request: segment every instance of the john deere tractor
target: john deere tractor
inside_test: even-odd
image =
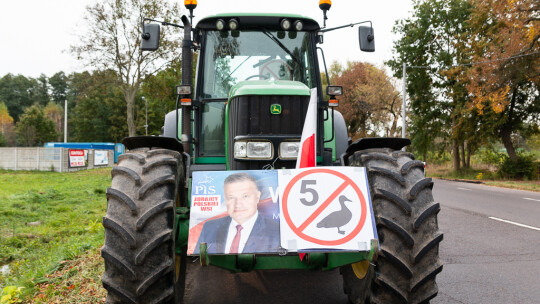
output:
[[[439,244],[444,237],[438,228],[437,215],[441,207],[432,200],[432,179],[424,177],[424,164],[402,149],[411,143],[406,138],[363,138],[350,144],[343,116],[334,108],[339,104],[336,97],[342,94],[342,87],[327,85],[325,98],[319,65],[325,54],[319,46],[323,43],[323,33],[360,24],[358,37],[361,51],[374,52],[374,32],[370,22],[361,22],[334,28],[321,27],[314,19],[294,14],[221,14],[204,18],[193,28],[191,22],[197,1],[187,0],[185,4],[191,16],[182,16],[184,36],[182,43],[182,83],[177,86],[177,107],[165,116],[162,136],[140,136],[123,139],[128,152],[118,157],[118,165],[112,169],[112,185],[107,190],[107,211],[102,223],[105,228],[105,243],[101,252],[105,262],[105,272],[101,281],[108,292],[107,303],[181,303],[184,295],[188,238],[191,202],[190,192],[193,174],[197,172],[268,170],[295,168],[311,89],[317,89],[316,165],[337,168],[344,166],[365,167],[377,236],[368,251],[320,250],[306,253],[306,257],[300,260],[298,253],[252,254],[247,253],[216,255],[201,251],[199,259],[203,265],[212,265],[236,272],[266,269],[296,269],[327,270],[339,268],[343,277],[344,289],[352,303],[426,303],[437,295],[436,276],[443,268],[439,255]],[[159,47],[160,26],[170,23],[145,20],[143,24],[142,50],[151,52]],[[329,0],[321,0],[319,5],[324,13],[324,20],[331,4]],[[198,53],[196,76],[192,75],[193,51]]]

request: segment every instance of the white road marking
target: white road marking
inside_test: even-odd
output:
[[[516,225],[517,226],[526,228],[534,230],[540,231],[540,228],[535,227],[518,223],[506,220],[493,217],[488,217],[491,219],[503,222],[510,224]]]
[[[458,187],[457,189],[462,190],[469,191],[473,191],[470,189]]]
[[[536,201],[540,202],[540,199],[527,198],[523,198],[523,199],[528,200]]]

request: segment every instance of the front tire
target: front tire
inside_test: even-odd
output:
[[[370,149],[356,152],[348,158],[350,165],[366,167],[379,239],[380,249],[378,259],[367,270],[363,279],[355,274],[351,265],[342,267],[341,271],[343,276],[345,290],[351,303],[427,303],[437,295],[438,289],[435,280],[436,275],[442,271],[443,266],[439,258],[438,247],[444,236],[438,229],[437,215],[441,206],[433,201],[432,190],[433,183],[431,179],[424,176],[423,163],[415,160],[411,153],[386,149]]]
[[[111,170],[112,183],[107,192],[108,205],[106,216],[102,219],[105,230],[105,243],[101,252],[105,262],[105,272],[102,279],[103,286],[108,290],[107,303],[154,303],[181,302],[184,288],[185,270],[185,255],[175,256],[175,245],[176,235],[174,229],[176,207],[183,196],[179,194],[183,188],[183,162],[181,154],[173,150],[140,148],[119,156],[118,165]]]

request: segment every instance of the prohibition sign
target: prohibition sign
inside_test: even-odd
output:
[[[366,202],[362,193],[358,186],[347,176],[339,172],[328,169],[315,169],[304,171],[294,177],[287,185],[284,191],[282,205],[283,211],[283,215],[288,225],[295,234],[301,238],[307,241],[315,244],[332,246],[345,244],[351,240],[359,234],[365,224],[367,213],[367,207]],[[328,206],[341,192],[345,190],[348,186],[352,187],[356,193],[360,201],[361,209],[361,217],[357,225],[353,230],[353,231],[344,237],[336,240],[321,240],[307,235],[303,232]],[[288,198],[291,190],[294,185],[303,178],[314,173],[324,173],[333,175],[342,179],[343,183],[301,224],[297,226],[293,223],[288,210]]]

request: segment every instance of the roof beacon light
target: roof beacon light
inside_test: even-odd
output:
[[[238,21],[236,19],[232,19],[230,20],[229,21],[229,29],[233,31],[238,29]]]
[[[319,2],[319,6],[321,10],[328,10],[330,9],[332,4],[331,1],[332,0],[320,0]]]
[[[281,22],[281,26],[283,30],[289,30],[291,26],[291,22],[287,19],[283,19]]]
[[[221,31],[222,30],[225,28],[225,24],[224,20],[220,19],[219,18],[216,22],[216,26],[217,30]]]
[[[184,0],[184,4],[187,9],[191,10],[195,9],[197,5],[197,1],[195,0]]]
[[[331,0],[320,0],[319,3],[319,7],[322,11],[323,9],[324,23],[323,27],[326,27],[326,20],[328,19],[326,14],[329,9],[330,11],[331,5]]]
[[[303,23],[299,20],[298,20],[294,22],[293,25],[294,29],[297,31],[301,31],[303,28]]]

